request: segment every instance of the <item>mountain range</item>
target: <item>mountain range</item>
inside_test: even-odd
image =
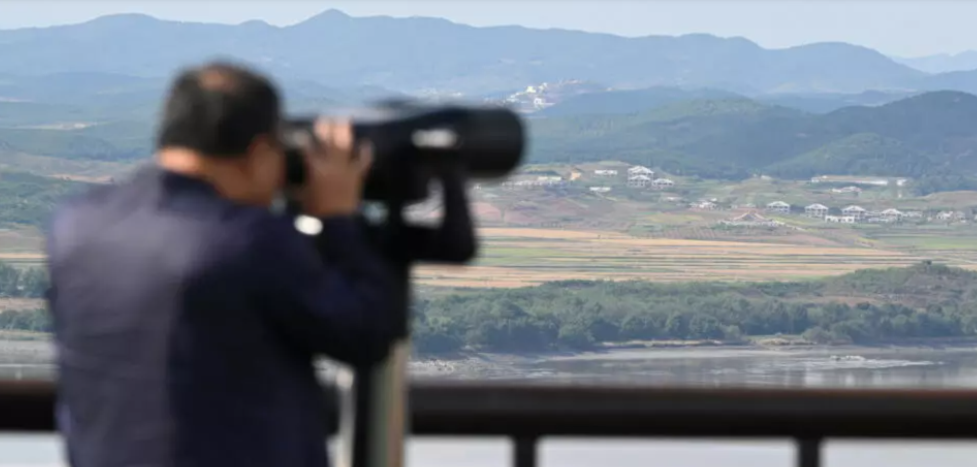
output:
[[[617,159],[660,168],[670,173],[715,178],[741,178],[762,173],[797,179],[823,174],[887,175],[914,178],[944,189],[977,186],[977,70],[927,74],[869,49],[845,43],[825,43],[782,49],[765,49],[743,38],[721,38],[703,34],[630,38],[572,31],[501,27],[477,28],[430,18],[353,18],[333,9],[301,23],[281,28],[256,21],[235,25],[172,22],[141,15],[115,15],[75,25],[0,31],[0,153],[45,156],[62,160],[132,162],[149,156],[156,110],[175,69],[210,58],[234,57],[276,75],[291,112],[305,112],[401,94],[432,97],[459,96],[527,105],[531,138],[530,162],[576,162]]]
[[[977,71],[932,75],[895,61],[874,50],[845,43],[818,43],[782,49],[766,49],[744,38],[722,38],[704,34],[628,38],[611,35],[562,30],[539,30],[514,26],[477,28],[434,18],[351,17],[337,10],[329,10],[295,25],[280,28],[258,21],[229,25],[166,21],[135,14],[106,16],[80,24],[0,31],[0,73],[31,76],[70,73],[97,73],[149,79],[169,77],[177,68],[215,57],[235,57],[278,76],[336,88],[374,86],[404,93],[458,93],[473,96],[523,89],[529,84],[574,79],[596,82],[620,90],[660,86],[719,89],[752,96],[774,93],[859,93],[867,91],[899,91],[958,90],[977,93]]]

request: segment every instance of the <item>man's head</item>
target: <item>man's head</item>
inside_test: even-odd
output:
[[[271,202],[284,180],[285,164],[278,132],[281,117],[280,100],[277,90],[267,79],[243,67],[226,63],[213,63],[183,71],[172,84],[165,105],[157,139],[158,161],[164,168],[209,180],[226,197],[248,204],[266,205]]]

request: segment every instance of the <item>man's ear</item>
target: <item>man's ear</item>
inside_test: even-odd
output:
[[[248,153],[249,155],[266,152],[273,149],[275,147],[274,140],[271,135],[265,134],[254,136],[248,148]]]

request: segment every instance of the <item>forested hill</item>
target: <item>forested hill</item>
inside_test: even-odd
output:
[[[875,107],[863,106],[847,107],[825,114],[816,114],[741,98],[682,101],[659,106],[647,111],[613,115],[583,115],[534,119],[530,122],[534,139],[532,159],[537,162],[576,162],[615,159],[661,168],[669,172],[715,178],[742,178],[758,173],[794,178],[804,178],[824,174],[874,175],[916,177],[977,176],[977,96],[961,92],[941,91],[922,94]]]
[[[599,92],[587,92],[565,98],[548,107],[535,112],[532,116],[561,117],[580,115],[617,114],[626,114],[643,112],[661,106],[678,102],[695,100],[746,99],[746,95],[715,89],[693,89],[662,86],[631,90],[607,90]],[[881,105],[922,93],[909,91],[868,91],[854,94],[832,93],[779,93],[754,96],[757,101],[769,105],[776,105],[821,114],[852,106],[874,106]]]
[[[977,272],[926,263],[904,268],[872,269],[812,282],[782,282],[743,284],[698,282],[671,284],[640,282],[557,282],[523,289],[475,291],[425,300],[418,303],[414,342],[422,352],[448,352],[466,348],[506,352],[534,352],[561,349],[591,349],[601,343],[659,340],[719,340],[731,343],[742,342],[750,336],[799,335],[814,343],[869,343],[902,339],[977,336]]]

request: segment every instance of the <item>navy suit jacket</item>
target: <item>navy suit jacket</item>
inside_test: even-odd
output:
[[[60,206],[52,220],[47,241],[51,282],[49,301],[53,316],[59,373],[58,421],[72,467],[273,467],[322,467],[327,465],[325,413],[313,361],[320,354],[355,365],[377,362],[386,354],[393,332],[392,275],[371,248],[354,217],[324,219],[321,251],[284,216],[227,201],[205,182],[152,167],[121,184],[98,188]]]

